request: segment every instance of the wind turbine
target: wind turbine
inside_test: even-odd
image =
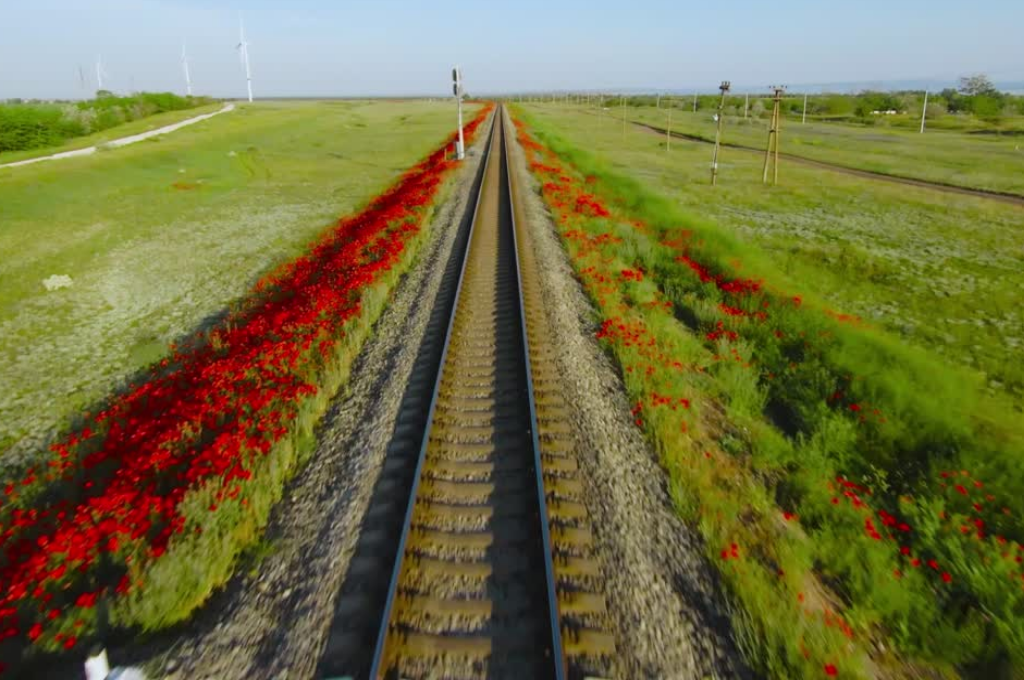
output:
[[[245,38],[244,31],[244,26],[240,16],[240,41],[236,47],[240,53],[240,58],[245,67],[248,96],[248,100],[251,104],[253,100],[251,80],[251,72],[248,49],[248,44]]]
[[[104,90],[103,79],[105,77],[109,78],[109,75],[103,66],[101,56],[97,54],[96,66],[97,90]]]
[[[190,76],[189,63],[188,65],[185,42],[183,42],[181,61],[183,66],[184,75],[186,83],[187,96],[192,96],[192,84]]]

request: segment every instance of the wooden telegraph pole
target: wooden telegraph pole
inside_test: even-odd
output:
[[[671,136],[672,112],[672,104],[671,97],[667,97],[668,113],[668,118],[666,130],[666,150],[670,152]]]
[[[927,107],[929,94],[928,90],[925,90],[924,96],[924,100],[922,109],[922,113],[920,129],[920,133],[923,134],[925,131],[925,127]]]
[[[626,135],[627,115],[626,98],[624,94],[622,96],[622,138],[625,142]]]
[[[779,146],[779,140],[781,129],[781,104],[782,96],[785,91],[785,86],[772,86],[774,93],[774,102],[763,173],[763,183],[767,183],[769,167],[774,152],[774,167],[773,184],[777,184],[778,178]]]
[[[717,184],[718,164],[718,158],[720,146],[721,131],[722,131],[724,105],[726,94],[730,89],[731,85],[729,81],[722,81],[720,86],[721,96],[717,114],[717,122],[714,152],[711,174],[711,182],[713,187]]]

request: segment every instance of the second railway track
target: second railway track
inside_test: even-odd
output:
[[[435,317],[450,311],[443,331],[432,316],[435,338],[424,340],[423,369],[403,401],[408,426],[395,426],[400,442],[377,487],[378,508],[371,506],[357,553],[338,599],[337,613],[321,666],[321,675],[381,678],[555,678],[610,677],[615,644],[608,630],[600,566],[592,554],[590,528],[577,471],[569,409],[561,394],[550,332],[546,324],[528,233],[515,225],[520,215],[508,163],[503,110],[497,109],[460,267],[449,266],[449,302],[439,295]],[[460,256],[457,238],[452,260]]]

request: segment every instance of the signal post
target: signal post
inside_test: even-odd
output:
[[[462,161],[465,157],[462,112],[462,101],[464,92],[463,81],[460,67],[457,66],[452,69],[453,89],[453,93],[457,101],[458,119],[458,134],[459,138],[457,144],[457,159]]]
[[[711,178],[712,187],[717,184],[718,166],[718,160],[724,112],[725,97],[731,86],[730,81],[722,81],[720,86],[721,94],[718,110],[716,124],[717,122],[716,133]]]

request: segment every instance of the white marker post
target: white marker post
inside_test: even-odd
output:
[[[457,101],[458,119],[458,129],[459,139],[457,145],[457,160],[464,160],[464,141],[462,115],[463,81],[460,67],[457,66],[452,69],[453,87],[453,92]]]
[[[110,673],[109,663],[105,649],[101,649],[96,655],[88,657],[84,665],[86,680],[105,680]]]
[[[926,114],[929,94],[928,90],[925,90],[924,103],[923,102],[920,130],[921,135],[925,132],[925,128]]]
[[[748,93],[744,95],[746,96],[745,97],[744,119],[748,119],[749,103],[749,93]]]
[[[802,125],[806,123],[807,107],[808,99],[808,95],[805,91],[803,106]]]

